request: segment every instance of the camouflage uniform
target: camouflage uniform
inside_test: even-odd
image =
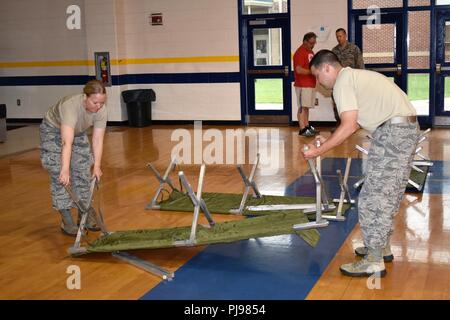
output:
[[[414,157],[413,153],[416,147],[419,134],[419,129],[417,123],[393,124],[386,123],[377,128],[373,134],[373,140],[369,152],[365,179],[358,201],[359,220],[365,244],[367,248],[381,249],[386,246],[389,238],[393,232],[393,217],[398,210],[411,172],[411,163]]]
[[[352,43],[348,42],[346,46],[343,49],[339,44],[332,49],[332,50],[337,56],[343,67],[350,67],[354,69],[365,69],[362,54],[358,46]],[[334,99],[332,94],[333,111],[338,127],[340,124],[340,119]]]
[[[339,44],[332,49],[332,50],[337,56],[343,67],[350,67],[356,69],[364,69],[364,64],[362,54],[359,48],[355,44],[351,43],[347,43],[347,44],[343,49]]]
[[[51,180],[50,186],[52,197],[52,206],[57,210],[69,209],[76,206],[63,186],[59,181],[59,177],[61,166],[61,136],[60,129],[50,125],[44,120],[40,126],[40,137],[41,141],[40,148],[40,156],[43,167],[49,172]],[[87,203],[90,191],[91,171],[91,167],[94,162],[88,137],[85,131],[82,133],[74,136],[72,147],[70,166],[70,172],[71,186],[75,193],[79,196],[82,201]]]

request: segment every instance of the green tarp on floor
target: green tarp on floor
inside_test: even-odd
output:
[[[299,210],[291,210],[283,212],[275,211],[266,212],[268,215],[251,218],[247,218],[242,220],[217,223],[213,228],[206,228],[201,225],[197,227],[196,245],[201,245],[219,243],[226,243],[241,240],[259,237],[296,233],[310,245],[314,247],[319,240],[320,236],[318,231],[314,229],[300,231],[296,231],[292,228],[294,224],[309,222],[308,218]],[[88,252],[109,252],[125,250],[142,249],[151,249],[175,247],[174,242],[178,240],[184,240],[189,239],[191,226],[151,230],[119,231],[99,238],[88,247]]]
[[[411,180],[421,186],[421,189],[419,190],[410,184],[408,183],[407,187],[406,188],[406,192],[420,193],[423,192],[423,188],[425,184],[429,169],[429,167],[427,166],[416,166],[420,169],[424,171],[423,173],[417,171],[413,169],[411,172],[410,179]]]
[[[208,209],[211,213],[230,214],[230,210],[234,209],[234,210],[238,209],[242,198],[242,194],[222,193],[206,193],[202,193],[202,197],[205,202]],[[269,205],[286,204],[315,204],[315,198],[311,197],[281,196],[264,195],[260,198],[254,198],[249,194],[245,206]],[[186,211],[193,212],[194,208],[193,204],[188,196],[178,191],[173,191],[168,198],[159,203],[161,211]],[[245,210],[242,215],[248,216],[265,215],[272,213],[269,211],[251,211]],[[314,214],[308,217],[310,218],[314,217]]]
[[[195,245],[202,245],[218,243],[226,243],[253,238],[289,234],[297,234],[310,245],[315,247],[319,241],[320,235],[316,229],[297,231],[293,230],[293,224],[306,223],[315,218],[315,213],[307,216],[300,210],[270,211],[258,211],[250,212],[246,210],[243,215],[251,216],[260,215],[256,217],[241,220],[217,223],[213,228],[207,228],[198,224]],[[152,249],[176,247],[175,242],[189,239],[191,226],[173,228],[141,230],[119,231],[101,237],[96,240],[87,248],[88,252],[107,252],[142,249]],[[211,214],[220,213],[229,214],[229,210],[238,208],[242,198],[242,194],[215,193],[203,193],[202,196]],[[259,199],[249,196],[245,206],[284,204],[298,204],[315,203],[315,199],[311,197],[265,196]],[[173,191],[168,198],[160,202],[161,210],[193,212],[194,208],[192,203],[188,196],[178,191]],[[336,210],[327,214],[336,216]],[[350,205],[344,205],[344,212],[348,209]]]

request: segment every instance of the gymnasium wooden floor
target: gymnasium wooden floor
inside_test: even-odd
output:
[[[60,218],[51,207],[48,175],[41,166],[38,148],[0,157],[0,299],[138,299],[159,283],[159,278],[116,260],[107,254],[93,254],[80,258],[72,258],[66,253],[74,238],[63,235],[59,229]],[[450,190],[441,194],[406,195],[395,221],[396,231],[392,240],[392,246],[395,259],[392,264],[387,264],[388,276],[382,280],[382,288],[378,290],[368,290],[365,279],[355,279],[342,276],[338,269],[339,265],[354,259],[353,249],[361,243],[361,233],[357,225],[309,294],[307,299],[450,299]],[[172,132],[181,127],[156,125],[144,128],[109,127],[106,134],[103,161],[103,178],[101,182],[100,200],[106,223],[111,230],[169,227],[189,225],[192,217],[183,213],[172,213],[144,210],[158,184],[145,165],[150,161],[162,172],[169,163],[171,149],[178,143],[170,141]],[[301,147],[308,139],[298,137],[296,127],[280,127],[280,138],[284,146],[285,167],[275,175],[260,172],[256,177],[262,193],[271,194],[282,194],[289,184],[307,171],[306,163],[299,153]],[[206,171],[204,191],[241,193],[243,189],[240,178],[233,166],[219,165],[209,165]],[[136,251],[138,256],[173,271],[177,269],[201,251],[202,247]],[[433,129],[423,151],[433,160],[450,161],[450,129]],[[324,157],[358,157],[353,145],[365,141],[365,133],[360,131],[341,146],[328,153]],[[73,264],[81,268],[82,290],[67,290],[66,283],[68,276],[66,269]],[[196,187],[199,166],[191,165],[181,165],[192,185]],[[240,219],[234,216],[213,215],[217,221]],[[219,127],[220,132],[240,127]],[[180,126],[192,132],[192,126]],[[204,130],[213,127],[203,126]]]

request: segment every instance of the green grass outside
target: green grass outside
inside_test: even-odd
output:
[[[282,79],[256,79],[255,82],[255,89],[256,103],[266,103],[283,104],[283,93],[282,89],[283,81]]]
[[[256,103],[283,103],[282,84],[282,79],[257,79],[255,85]],[[429,100],[429,74],[410,74],[408,77],[408,95],[411,101],[422,100]],[[445,97],[450,97],[450,81],[445,81]]]
[[[411,74],[409,75],[408,76],[408,97],[409,97],[411,101],[422,100],[429,100],[429,75],[427,74]]]

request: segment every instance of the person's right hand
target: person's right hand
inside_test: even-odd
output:
[[[61,170],[59,177],[59,181],[62,185],[67,186],[70,184],[70,175],[69,170]]]

